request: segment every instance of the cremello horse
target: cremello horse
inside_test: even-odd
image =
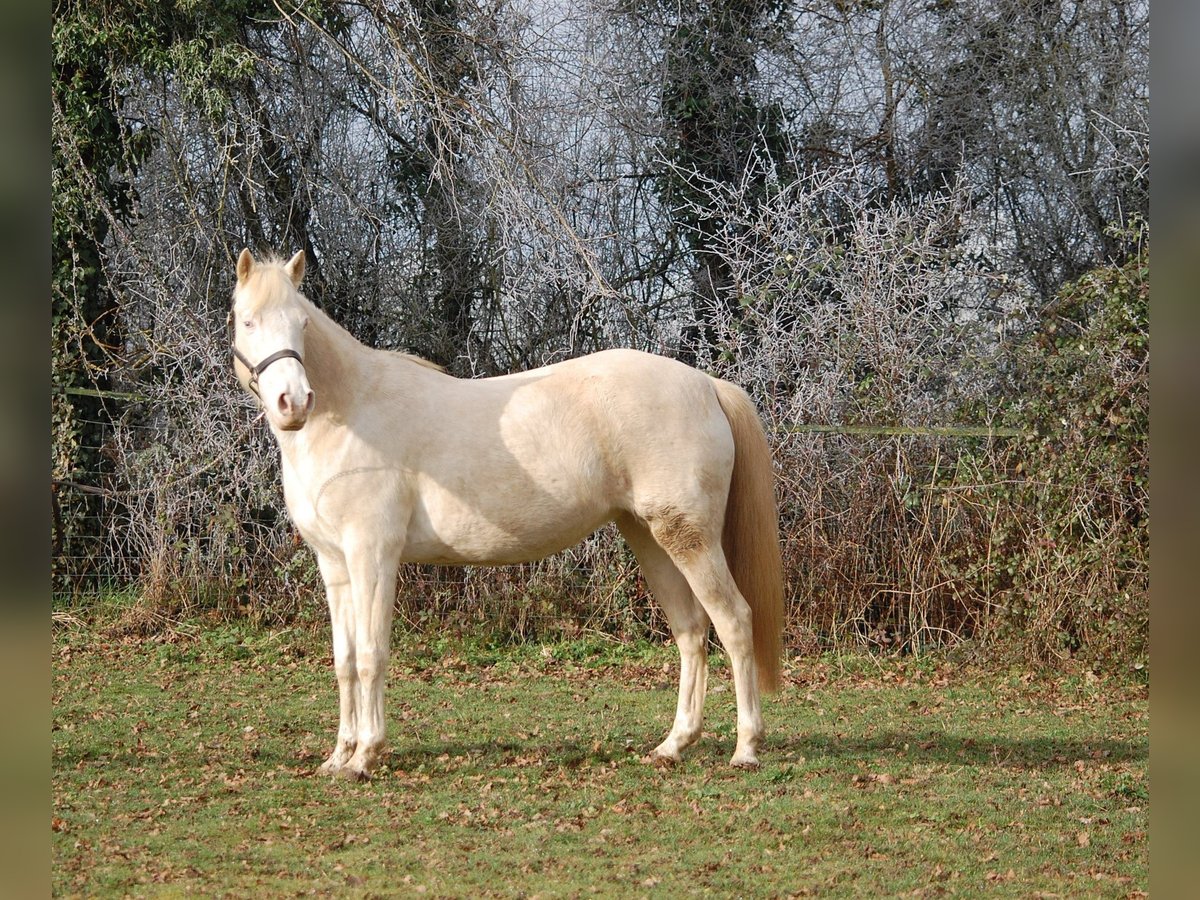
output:
[[[399,563],[507,564],[538,559],[568,546],[613,520],[631,546],[675,636],[681,659],[680,689],[673,728],[651,757],[671,763],[700,736],[707,675],[706,644],[710,620],[729,656],[737,698],[737,741],[731,765],[754,768],[763,727],[758,692],[778,687],[783,607],[777,515],[769,450],[757,413],[745,392],[676,361],[632,350],[611,350],[517,374],[481,380],[459,380],[417,357],[366,348],[298,292],[306,262],[302,251],[289,260],[256,262],[247,249],[239,255],[231,314],[234,367],[240,382],[258,396],[281,451],[284,495],[291,519],[316,553],[327,591],[341,712],[336,747],[319,771],[366,779],[380,760],[385,734],[383,696]]]

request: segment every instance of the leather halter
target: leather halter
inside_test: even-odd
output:
[[[230,347],[233,357],[238,361],[242,363],[249,373],[248,385],[252,392],[261,400],[261,395],[258,388],[259,376],[272,364],[282,359],[293,358],[304,366],[303,359],[299,353],[292,349],[283,349],[271,354],[256,365],[252,364],[237,348],[234,339],[234,325],[232,309],[227,317],[230,339]]]

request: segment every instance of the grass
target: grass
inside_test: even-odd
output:
[[[789,662],[785,690],[764,702],[769,731],[762,770],[747,774],[725,766],[733,747],[734,700],[720,657],[714,658],[705,739],[673,770],[648,767],[639,759],[665,732],[673,715],[676,659],[673,649],[583,641],[544,647],[496,647],[464,640],[396,636],[387,704],[392,752],[385,768],[371,784],[351,784],[310,775],[329,748],[336,722],[336,695],[327,644],[319,633],[212,626],[157,639],[111,638],[78,620],[56,630],[53,648],[53,890],[56,895],[371,896],[862,896],[866,895],[1141,896],[1148,888],[1148,687],[1081,674],[1048,676],[1013,670],[997,674],[932,659],[826,658]]]

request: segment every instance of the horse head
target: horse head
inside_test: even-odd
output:
[[[314,405],[315,395],[309,383],[304,365],[304,332],[309,320],[298,290],[305,270],[305,255],[301,250],[285,263],[274,261],[256,262],[247,248],[243,249],[237,261],[237,281],[230,314],[231,342],[235,373],[244,387],[258,397],[271,424],[281,431],[295,431],[303,427]]]

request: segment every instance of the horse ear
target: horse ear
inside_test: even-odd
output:
[[[239,284],[244,283],[249,276],[254,266],[254,260],[248,248],[244,248],[239,255],[236,268],[237,278]]]
[[[285,270],[296,288],[300,286],[305,270],[306,259],[304,250],[299,250],[288,262],[285,266]]]

